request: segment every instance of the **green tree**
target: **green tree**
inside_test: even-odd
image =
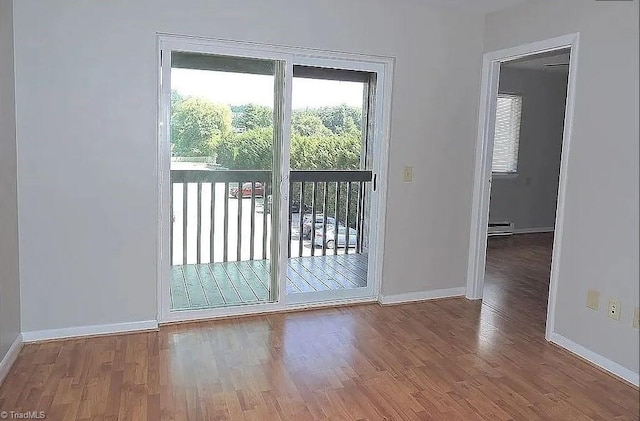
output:
[[[297,110],[293,112],[292,119],[292,123],[293,133],[302,136],[328,136],[332,134],[331,130],[326,127],[319,115],[309,110]]]
[[[361,114],[359,108],[344,106],[314,109],[294,110],[292,117],[292,125],[290,159],[291,168],[297,170],[327,169],[346,170],[359,170],[362,143],[361,136]],[[218,163],[230,169],[271,169],[273,160],[273,129],[271,121],[268,126],[255,128],[239,133],[232,133],[220,140],[216,147]],[[347,208],[349,209],[349,224],[355,228],[357,208],[357,183],[352,183],[351,203],[347,207],[347,183],[340,183],[340,197],[338,201],[338,218],[345,224]],[[336,189],[335,183],[329,183],[327,187],[328,202],[327,215],[335,215]],[[322,212],[322,199],[324,195],[324,186],[321,182],[316,188],[316,204],[318,212]],[[303,200],[305,204],[312,205],[312,183],[307,183]],[[291,195],[293,201],[300,201],[300,183],[293,183]],[[234,113],[240,115],[245,112],[248,106],[238,106],[233,108]],[[237,117],[234,121],[234,128],[238,128]],[[240,121],[256,121],[254,118]],[[251,111],[247,116],[256,115]]]
[[[272,168],[273,154],[273,130],[270,126],[265,128],[259,128],[240,133],[231,134],[223,139],[218,143],[216,148],[217,156],[217,162],[223,166],[232,169],[242,169],[263,170]]]
[[[319,169],[352,170],[360,168],[361,141],[357,132],[351,132],[340,135],[316,136],[303,136],[298,134],[294,134],[291,139],[291,150],[290,154],[291,168],[300,170],[315,169]]]
[[[323,107],[312,111],[318,114],[322,120],[324,125],[336,134],[362,130],[362,110],[358,107],[351,107],[345,104],[332,107]]]
[[[175,90],[171,90],[171,110],[174,110],[177,106],[180,103],[186,98],[177,91]]]
[[[253,104],[248,104],[237,108],[236,107],[233,123],[233,127],[242,131],[246,131],[260,128],[271,127],[273,124],[273,110],[269,107]]]
[[[339,135],[330,134],[323,136],[306,136],[296,133],[292,134],[291,143],[290,162],[291,168],[300,170],[323,169],[356,170],[360,168],[361,141],[359,135],[355,132]],[[271,169],[273,158],[273,131],[271,127],[256,129],[241,133],[234,133],[219,141],[216,147],[218,163],[230,169]]]
[[[221,104],[215,104],[204,98],[193,97],[181,98],[178,93],[172,94],[171,132],[172,153],[177,156],[211,156],[214,152],[216,143],[231,132],[231,111],[229,106]]]

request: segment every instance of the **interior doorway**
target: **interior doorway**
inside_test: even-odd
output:
[[[513,319],[520,319],[533,330],[543,335],[549,286],[564,126],[570,53],[569,48],[529,56],[501,63],[500,68],[492,160],[492,178],[490,196],[488,234],[483,297],[483,304],[512,315]]]
[[[545,337],[549,339],[554,327],[555,298],[558,285],[557,268],[561,247],[567,169],[573,112],[577,57],[578,33],[486,54],[484,58],[475,176],[467,286],[467,298],[486,300],[487,304],[511,309],[516,314],[528,311],[509,301],[516,295],[535,296],[540,301],[532,313],[535,320],[545,319]]]

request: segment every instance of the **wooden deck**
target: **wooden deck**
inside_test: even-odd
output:
[[[202,264],[172,265],[171,300],[171,310],[202,309],[265,302],[269,301],[269,260],[263,260]],[[286,294],[356,288],[366,286],[367,272],[367,254],[349,254],[290,258],[287,268]]]

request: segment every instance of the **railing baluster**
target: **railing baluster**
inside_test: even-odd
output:
[[[350,213],[351,209],[352,193],[352,184],[351,182],[347,182],[347,190],[346,195],[347,193],[346,208],[346,221],[345,223],[347,228],[347,232],[349,232],[350,228]],[[349,249],[348,244],[345,250],[345,254],[349,254]]]
[[[273,209],[271,209],[267,213],[268,203],[267,196],[267,192],[270,191],[270,185],[266,180],[263,184],[264,188],[263,199],[263,220],[262,229],[263,227],[262,234],[262,258],[263,260],[267,259],[267,225],[268,217],[267,215],[272,213]]]
[[[335,246],[333,252],[334,256],[338,254],[339,240],[339,212],[340,190],[340,182],[336,182],[336,191],[335,202],[334,213],[336,237],[335,240]],[[346,243],[345,248],[348,248],[349,238],[348,228],[346,234]]]
[[[244,230],[242,211],[249,212],[245,205],[241,192],[238,204],[238,221],[236,258],[243,259],[243,246],[250,240],[248,257],[252,259],[259,258],[257,232],[259,221],[256,221],[256,180],[267,180],[272,171],[229,170],[225,171],[175,170],[171,172],[169,217],[171,221],[170,234],[170,255],[172,264],[201,263],[207,261],[207,257],[203,255],[204,245],[202,220],[203,216],[203,184],[210,183],[211,191],[209,245],[209,262],[216,260],[216,253],[221,253],[223,262],[229,261],[229,245],[230,183],[239,183],[239,191],[242,192],[242,180],[251,180],[251,207],[250,236],[246,239],[241,238]],[[312,188],[311,219],[311,255],[316,256],[321,255],[315,246],[315,236],[318,231],[316,224],[316,215],[321,216],[320,220],[323,238],[327,240],[327,219],[331,217],[335,218],[335,235],[333,239],[337,246],[332,255],[337,254],[341,214],[346,217],[344,254],[350,253],[349,245],[350,229],[353,223],[356,233],[356,248],[351,252],[360,253],[365,249],[367,224],[364,220],[368,214],[367,204],[368,200],[367,183],[371,181],[372,174],[369,170],[343,171],[306,170],[302,171],[291,171],[291,181],[289,187],[289,235],[288,256],[296,252],[293,248],[297,248],[297,256],[302,256],[305,252],[304,232],[305,228],[305,197]],[[267,194],[272,188],[269,182],[264,182],[264,211],[262,222],[263,231],[262,240],[262,258],[266,260],[268,253],[269,222]],[[299,219],[296,223],[299,231],[298,248],[292,245],[293,226],[292,228],[294,199],[299,199]],[[176,238],[177,228],[175,220],[180,210],[183,215],[182,226],[182,258],[177,258],[181,242]],[[220,198],[216,199],[216,183],[224,183],[224,206]],[[225,207],[223,221],[216,222],[216,206]],[[194,216],[190,219],[191,199],[197,208]],[[191,198],[190,183],[196,190],[197,198]],[[294,183],[300,183],[300,191],[294,194]],[[223,236],[223,244],[214,244],[219,236]],[[196,231],[193,240],[188,230],[192,228]],[[326,241],[323,242],[322,255],[326,255]],[[191,247],[197,256],[191,260]],[[335,197],[329,198],[332,189],[335,189]],[[341,206],[346,194],[346,209]],[[317,196],[321,187],[323,197]],[[182,187],[182,198],[177,194]],[[182,209],[178,208],[182,199]],[[343,183],[347,183],[344,192]],[[329,206],[335,206],[332,212]],[[224,227],[220,226],[224,220]]]
[[[170,253],[170,262],[173,266],[174,244],[175,214],[174,209],[174,183],[170,181],[170,226],[171,226],[170,231],[170,243],[169,247]]]
[[[302,257],[303,253],[303,235],[304,203],[305,183],[301,182],[300,192],[299,211],[299,247],[298,245],[299,253],[299,257]]]
[[[251,192],[250,223],[250,241],[249,246],[250,244],[249,251],[250,255],[249,259],[254,261],[254,249],[255,243],[254,245],[255,229],[255,194],[256,182],[252,180],[251,185],[252,188]],[[263,198],[264,196],[264,189],[263,191]]]
[[[224,197],[224,212],[223,235],[223,262],[228,262],[228,231],[229,197],[229,182],[225,182]]]
[[[210,219],[211,217],[210,226],[210,263],[214,263],[214,243],[215,221],[215,187],[216,183],[211,181],[211,210]]]
[[[183,216],[182,214],[183,220],[183,265],[187,265],[187,223],[188,217],[187,213],[188,209],[188,183],[183,183]]]
[[[196,244],[196,261],[199,265],[201,262],[201,246],[202,242],[201,235],[201,229],[202,217],[201,213],[202,207],[202,183],[198,181],[197,186],[197,221]]]
[[[362,201],[364,182],[359,182],[358,190],[357,203],[357,207],[356,228],[357,232],[356,237],[356,253],[359,254],[362,250],[361,234],[362,229],[361,224],[362,214],[363,210]]]
[[[311,256],[315,256],[315,237],[316,233],[315,222],[317,207],[316,201],[317,191],[317,182],[314,181],[312,187],[312,204],[311,227],[311,234],[310,232],[312,244],[311,249]]]
[[[327,216],[328,208],[328,182],[324,182],[324,186],[323,191],[324,189],[323,202],[323,236],[322,255],[325,256],[326,254],[326,248],[327,244],[326,243],[327,230],[328,214]],[[336,242],[334,238],[334,245]]]
[[[288,234],[287,249],[287,257],[290,258],[291,256],[292,230],[292,223],[291,225],[292,217],[292,202],[293,202],[292,198],[293,192],[292,183],[289,183],[288,205],[287,214],[288,224],[287,230]]]
[[[243,195],[243,186],[245,182],[241,181],[239,184],[237,203],[238,203],[237,231],[237,241],[236,260],[241,261],[242,232],[242,217]]]

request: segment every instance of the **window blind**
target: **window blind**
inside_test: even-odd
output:
[[[519,141],[522,106],[522,97],[518,95],[504,94],[498,94],[497,102],[492,167],[492,173],[515,173],[517,170]]]

